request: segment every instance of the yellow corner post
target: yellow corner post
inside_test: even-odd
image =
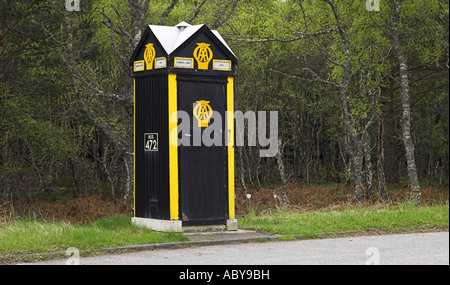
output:
[[[178,138],[177,123],[177,116],[176,116],[178,108],[177,105],[177,79],[176,74],[169,74],[168,81],[169,111],[169,160],[170,194],[170,220],[179,220],[179,191],[178,187],[179,182],[178,175],[178,149],[177,142]]]
[[[228,175],[229,211],[229,219],[235,219],[235,164],[234,141],[234,77],[228,77],[227,92],[227,116],[228,150]]]
[[[133,185],[134,189],[133,190],[133,205],[134,217],[136,217],[136,80],[135,77],[133,81],[134,87],[134,99],[133,103],[134,113],[134,157],[134,169],[133,174],[134,176],[133,181],[134,179]]]

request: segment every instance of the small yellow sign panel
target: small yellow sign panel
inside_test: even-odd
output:
[[[167,66],[167,61],[165,57],[160,57],[155,59],[155,69],[157,69],[166,68]]]
[[[193,58],[182,58],[178,57],[174,59],[174,67],[177,68],[186,68],[190,69],[194,68],[194,65]]]
[[[232,62],[229,60],[214,60],[213,63],[213,70],[226,71],[231,71],[232,69]]]
[[[144,60],[140,60],[142,61],[135,61],[133,65],[133,68],[134,72],[144,71],[145,69],[145,64]]]

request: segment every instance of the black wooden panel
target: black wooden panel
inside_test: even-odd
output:
[[[191,122],[191,146],[179,146],[179,175],[180,209],[181,217],[185,226],[190,223],[199,224],[215,224],[215,221],[225,221],[227,217],[228,200],[227,173],[227,149],[224,145],[224,132],[222,132],[222,146],[215,146],[207,147],[202,144],[201,146],[193,146],[193,127]],[[193,77],[183,77],[179,75],[177,78],[178,82],[178,108],[188,113],[194,124],[198,123],[193,114],[193,103],[202,100],[209,101],[213,110],[219,112],[222,116],[222,131],[225,127],[226,93],[226,80],[217,80],[217,78],[201,77],[196,77],[193,81]]]
[[[136,130],[135,134],[136,152],[136,178],[135,182],[136,192],[136,216],[144,218],[164,219],[166,220],[170,219],[169,198],[169,152],[168,109],[168,79],[167,75],[156,75],[154,76],[136,78],[136,92],[135,96],[136,112]],[[158,147],[157,151],[145,151],[145,134],[158,134]]]

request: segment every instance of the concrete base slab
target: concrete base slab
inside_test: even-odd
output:
[[[154,219],[138,218],[134,217],[133,219],[132,217],[132,224],[140,227],[144,227],[153,230],[163,232],[183,232],[182,226],[182,222],[180,221],[174,221],[160,220]]]
[[[225,225],[196,226],[184,227],[182,225],[182,221],[172,221],[152,219],[132,217],[132,224],[140,227],[144,227],[153,230],[163,232],[186,232],[190,233],[197,232],[212,232],[233,231],[238,231],[237,220],[233,219],[227,220],[227,224]]]

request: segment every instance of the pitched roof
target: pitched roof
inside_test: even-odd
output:
[[[176,51],[181,45],[187,41],[194,35],[202,28],[204,27],[208,28],[204,24],[200,25],[195,25],[193,26],[185,22],[182,22],[177,25],[172,27],[171,26],[167,26],[149,25],[148,28],[154,35],[160,43],[168,55],[170,55]],[[230,52],[233,57],[236,57],[231,49],[217,30],[210,30],[220,43]],[[142,44],[146,34],[145,32],[141,40],[141,41],[136,48],[135,53],[133,53],[132,60],[135,56],[135,54]]]
[[[200,25],[192,26],[186,23],[187,26],[180,26],[185,22],[183,22],[178,25],[174,27],[163,26],[149,25],[149,27],[155,36],[159,41],[167,53],[169,55],[179,47],[183,43],[187,40],[204,25]]]

